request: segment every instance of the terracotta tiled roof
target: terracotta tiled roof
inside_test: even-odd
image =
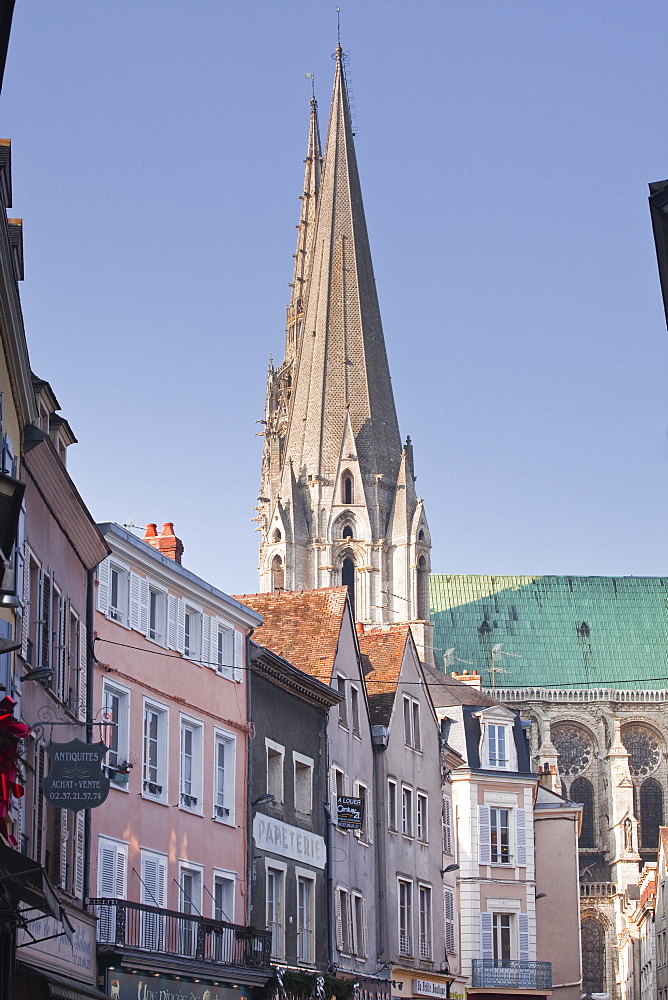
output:
[[[373,629],[366,631],[358,624],[358,636],[368,697],[372,725],[389,725],[405,650],[410,630],[409,625],[395,625],[385,629]]]
[[[263,623],[253,634],[254,641],[270,649],[287,660],[300,670],[325,683],[330,684],[347,597],[347,587],[301,591],[276,591],[268,593],[238,595],[235,599],[262,615]]]

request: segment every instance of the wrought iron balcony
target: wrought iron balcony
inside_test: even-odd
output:
[[[98,918],[98,945],[109,950],[125,949],[184,958],[191,958],[200,962],[258,969],[270,970],[271,932],[199,916],[119,899],[97,898],[88,900],[91,908]]]
[[[472,966],[472,988],[489,988],[547,990],[552,989],[552,967],[550,962],[504,960],[500,959],[473,959]]]

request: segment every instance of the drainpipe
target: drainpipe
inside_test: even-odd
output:
[[[86,613],[86,694],[86,742],[92,743],[93,737],[93,727],[92,723],[94,691],[94,606],[95,576],[96,568],[88,570],[87,576]],[[91,829],[91,810],[87,808],[84,812],[84,847],[83,870],[83,897],[84,903],[90,896]]]
[[[380,756],[387,748],[389,740],[389,729],[385,726],[377,725],[371,727],[371,733],[373,752],[374,782],[374,793],[376,816],[376,842],[378,917],[377,924],[377,936],[378,960],[383,961],[386,945],[385,940],[386,932],[385,891],[385,869],[383,827],[381,812],[381,777]]]
[[[333,828],[331,808],[328,802],[330,774],[330,766],[327,735],[328,729],[328,712],[324,712],[321,730],[321,739],[322,745],[321,754],[325,761],[325,787],[324,808],[326,827],[326,850],[327,924],[328,956],[328,965],[330,969],[335,961],[335,923],[333,915],[334,898],[333,893]]]
[[[247,859],[246,906],[246,926],[251,925],[252,907],[251,893],[253,870],[253,859],[254,851],[252,831],[252,821],[253,779],[251,738],[249,731],[247,742],[247,799],[246,803]],[[246,662],[247,720],[251,724],[252,714],[251,683],[251,638],[255,630],[250,627],[246,640]]]

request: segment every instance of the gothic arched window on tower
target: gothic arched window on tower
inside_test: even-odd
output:
[[[421,620],[427,620],[429,616],[429,574],[425,557],[421,556],[418,561],[417,576],[417,617]]]
[[[341,485],[342,501],[345,504],[350,505],[354,503],[354,485],[352,476],[349,472],[343,473]]]
[[[651,848],[655,849],[658,847],[659,829],[663,824],[663,793],[660,783],[651,777],[641,783],[639,794],[640,811],[640,847],[645,848]]]
[[[594,791],[591,782],[582,777],[577,777],[570,786],[569,800],[583,805],[582,827],[578,843],[579,848],[592,848],[596,847],[594,803]]]
[[[271,564],[271,568],[272,590],[284,590],[285,580],[284,566],[280,555],[275,555]]]
[[[605,980],[604,972],[605,966],[605,938],[603,929],[597,920],[590,918],[586,918],[582,921],[581,928],[582,960],[582,992],[589,995],[597,993],[603,993]]]
[[[353,531],[350,525],[346,525],[343,530],[342,535],[342,539],[353,539]]]
[[[352,558],[347,557],[343,560],[342,567],[342,572],[341,581],[343,586],[347,586],[353,614],[353,618],[355,614],[355,564]]]
[[[423,529],[420,529],[419,533],[418,534],[418,541],[422,542],[425,538],[425,534]]]
[[[276,528],[273,533],[272,540],[275,543],[280,542],[282,538],[281,532],[280,529]]]

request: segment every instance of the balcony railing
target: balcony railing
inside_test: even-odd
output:
[[[89,901],[92,909],[98,918],[98,943],[116,949],[132,949],[180,957],[190,957],[202,962],[262,969],[270,969],[271,932],[160,908],[119,899],[96,898]]]
[[[592,882],[582,881],[580,884],[580,893],[581,897],[607,897],[616,895],[617,889],[616,883],[610,882]]]
[[[515,989],[548,990],[552,988],[552,965],[548,962],[503,960],[499,959],[473,959],[472,966],[472,988],[496,988]]]

